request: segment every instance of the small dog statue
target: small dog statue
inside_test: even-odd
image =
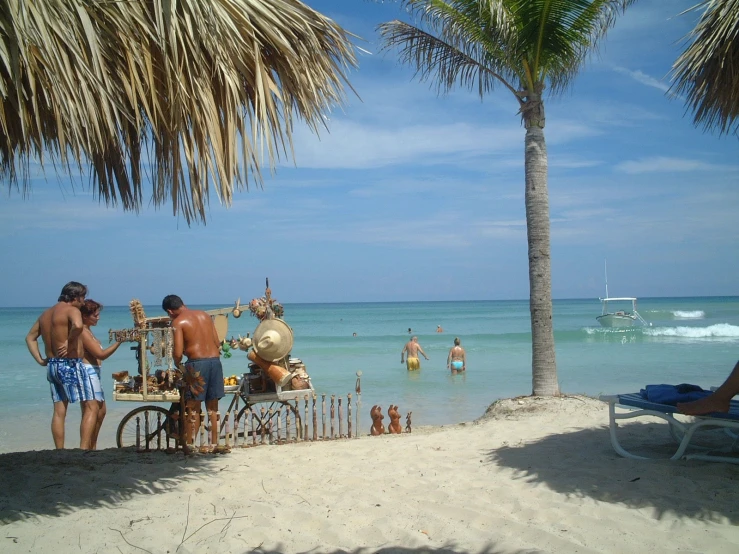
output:
[[[370,412],[370,416],[372,420],[371,435],[376,436],[382,435],[386,432],[382,421],[384,418],[381,407],[377,405],[372,407]]]
[[[406,417],[406,430],[407,434],[412,432],[412,427],[411,418],[412,412],[408,412],[407,416]]]
[[[391,421],[388,426],[389,433],[394,434],[402,434],[402,428],[400,422],[401,416],[398,411],[398,406],[391,405],[388,409],[388,415]]]

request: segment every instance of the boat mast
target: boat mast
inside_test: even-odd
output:
[[[604,260],[604,269],[605,277],[606,299],[609,298],[608,290],[607,273],[607,260]]]

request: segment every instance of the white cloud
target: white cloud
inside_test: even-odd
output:
[[[636,174],[652,172],[679,172],[702,171],[735,171],[739,170],[739,166],[733,166],[722,164],[713,164],[694,159],[690,159],[658,156],[619,163],[614,168],[615,170],[630,174]]]
[[[631,70],[623,67],[615,66],[614,70],[630,77],[636,81],[647,86],[666,92],[670,89],[669,84],[661,80],[655,78],[639,70]]]

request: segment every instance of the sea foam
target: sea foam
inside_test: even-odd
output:
[[[721,324],[716,324],[706,327],[689,327],[685,326],[671,327],[643,328],[644,335],[671,337],[680,337],[696,339],[697,338],[739,338],[739,326],[723,323]]]
[[[682,310],[676,310],[671,312],[675,319],[705,319],[705,312],[701,310],[684,311]]]

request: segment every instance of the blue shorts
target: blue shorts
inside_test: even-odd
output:
[[[462,370],[464,366],[464,362],[460,360],[455,360],[451,362],[451,369],[453,370],[460,371]]]
[[[47,380],[50,384],[51,397],[54,403],[65,402],[75,403],[79,401],[88,401],[95,400],[95,395],[91,381],[88,376],[88,372],[80,358],[49,358],[47,366]]]
[[[187,400],[205,401],[223,398],[225,395],[223,373],[220,358],[215,357],[213,358],[191,359],[186,362],[185,366],[189,369],[199,372],[204,381],[203,392],[196,396],[187,390],[186,395]]]
[[[82,363],[87,372],[87,377],[90,382],[90,385],[93,391],[95,399],[100,402],[104,402],[105,400],[101,380],[101,371],[100,366],[90,365],[92,364]]]

